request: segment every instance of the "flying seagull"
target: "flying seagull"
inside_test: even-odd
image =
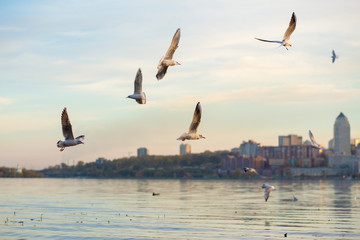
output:
[[[338,57],[335,53],[334,49],[333,51],[332,49],[332,54],[331,59],[332,57],[332,63],[336,62],[335,61],[335,59],[339,58]]]
[[[281,41],[273,41],[256,38],[255,39],[266,42],[278,43],[282,45],[279,46],[283,46],[288,50],[287,46],[292,46],[289,40],[291,35],[294,31],[296,27],[296,25],[297,19],[295,14],[293,11],[292,16],[289,25],[283,37],[283,40]]]
[[[313,135],[311,131],[309,129],[309,135],[311,142],[311,146],[314,148],[320,149],[324,150],[324,147],[316,142]]]
[[[59,140],[57,143],[57,147],[61,149],[59,150],[62,151],[67,147],[74,146],[80,144],[85,144],[81,141],[83,141],[85,136],[84,135],[78,136],[78,137],[74,139],[72,128],[72,126],[71,124],[68,116],[66,107],[62,110],[61,120],[63,135],[65,138],[65,140],[63,141]]]
[[[265,188],[264,194],[265,200],[266,201],[268,200],[270,193],[272,190],[275,190],[275,187],[267,184],[263,184],[262,188]]]
[[[169,48],[164,56],[161,58],[157,67],[158,71],[156,75],[157,80],[161,80],[165,75],[169,66],[180,65],[180,63],[172,59],[176,49],[178,48],[178,46],[180,38],[180,28],[178,28],[174,35],[171,43]]]
[[[257,169],[246,167],[244,169],[243,167],[244,173],[249,173],[250,177],[252,174],[252,176],[256,175],[263,179],[267,177],[265,177],[259,174],[256,170]]]
[[[190,140],[197,140],[205,137],[199,134],[197,134],[197,130],[199,126],[201,118],[201,107],[200,102],[198,102],[195,109],[192,122],[191,122],[188,133],[184,133],[176,140],[183,140],[181,141]]]
[[[293,195],[293,201],[295,202],[299,200],[296,198],[294,194]]]
[[[136,75],[134,83],[134,94],[128,96],[127,98],[131,98],[136,100],[137,103],[141,104],[145,104],[146,102],[146,96],[144,92],[142,92],[142,73],[140,68],[139,68]]]
[[[252,173],[258,174],[256,170],[254,168],[250,168],[247,167],[243,168],[243,169],[246,174],[247,172]]]

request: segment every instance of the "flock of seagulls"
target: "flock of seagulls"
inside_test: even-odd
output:
[[[157,67],[158,71],[156,75],[157,80],[163,79],[167,72],[169,66],[182,65],[173,59],[174,54],[179,45],[180,37],[180,28],[178,28],[173,37],[170,45],[165,55],[160,60]],[[59,140],[57,143],[57,147],[62,151],[67,147],[83,144],[85,136],[83,135],[74,138],[70,121],[68,115],[66,107],[65,107],[62,112],[61,118],[62,130],[65,141]],[[201,119],[202,110],[200,102],[198,102],[195,108],[192,121],[189,128],[188,132],[183,133],[177,140],[185,141],[186,140],[197,140],[206,138],[197,132]],[[288,51],[288,47],[291,46],[290,38],[296,27],[297,19],[295,12],[293,12],[287,29],[281,41],[260,39],[255,37],[256,40],[273,43],[277,43],[285,47]],[[142,81],[143,81],[141,69],[139,67],[134,82],[134,93],[128,96],[127,98],[133,99],[139,104],[146,104],[146,97],[145,92],[142,91]],[[267,201],[272,190],[275,190],[275,187],[267,184],[263,184],[265,201]],[[311,131],[309,129],[309,135],[311,142],[311,147],[319,149],[324,149],[324,147],[316,142]],[[245,173],[249,173],[259,175],[255,169],[247,167],[243,169]],[[333,64],[338,57],[333,49],[332,51],[332,62]],[[298,200],[294,195],[294,201]]]

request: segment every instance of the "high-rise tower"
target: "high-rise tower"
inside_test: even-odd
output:
[[[350,125],[348,120],[346,116],[341,112],[337,118],[334,124],[334,151],[336,155],[349,155],[351,154],[350,149]]]

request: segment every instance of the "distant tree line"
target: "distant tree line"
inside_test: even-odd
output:
[[[22,169],[22,172],[16,172],[14,168],[12,168],[0,167],[0,177],[11,178],[41,178],[44,176],[42,172],[32,170]]]
[[[192,154],[180,156],[179,155],[169,156],[157,156],[153,155],[149,156],[124,158],[112,160],[101,159],[101,161],[86,163],[80,161],[74,166],[70,166],[63,163],[62,164],[47,168],[41,171],[45,177],[83,177],[106,178],[189,178],[201,178],[206,177],[213,178],[217,177],[217,171],[220,166],[221,158],[225,155],[230,154],[227,152],[207,152],[209,151],[199,154]]]

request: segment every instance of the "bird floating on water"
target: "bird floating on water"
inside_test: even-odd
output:
[[[205,137],[197,133],[197,130],[199,126],[201,119],[201,114],[202,110],[201,107],[200,102],[198,102],[195,109],[192,122],[191,122],[188,133],[184,133],[176,140],[183,140],[181,141],[190,140],[197,140],[203,138],[205,139]]]
[[[291,35],[294,31],[296,27],[296,25],[297,19],[295,14],[293,11],[292,16],[289,25],[283,37],[283,40],[281,41],[274,41],[257,38],[254,38],[260,41],[275,43],[277,43],[282,44],[279,46],[283,46],[288,50],[287,46],[292,46],[290,41],[290,37]]]
[[[268,200],[270,193],[272,190],[275,190],[275,187],[267,184],[263,184],[262,188],[265,188],[264,194],[265,200],[266,201]]]
[[[311,146],[314,148],[320,149],[324,150],[325,148],[321,145],[315,141],[314,137],[311,131],[309,129],[309,135],[311,142]]]
[[[74,139],[72,128],[72,126],[71,124],[68,116],[66,107],[62,110],[61,120],[63,135],[65,139],[64,141],[59,140],[57,143],[57,147],[61,149],[59,150],[62,151],[67,147],[74,146],[80,144],[85,144],[81,141],[83,141],[85,136],[84,135],[78,136],[78,137]]]
[[[145,104],[146,102],[146,96],[144,92],[142,92],[142,73],[140,68],[139,68],[136,75],[134,82],[134,94],[128,96],[127,98],[135,99],[137,103],[141,104]]]
[[[332,54],[331,59],[332,57],[332,63],[336,62],[335,61],[335,59],[339,58],[338,57],[335,53],[334,49],[333,51],[332,49]]]
[[[157,67],[158,71],[156,75],[157,80],[161,80],[165,75],[169,66],[180,65],[180,63],[172,59],[176,49],[178,48],[178,46],[180,38],[180,28],[178,28],[174,35],[171,43],[165,55],[161,58]]]

